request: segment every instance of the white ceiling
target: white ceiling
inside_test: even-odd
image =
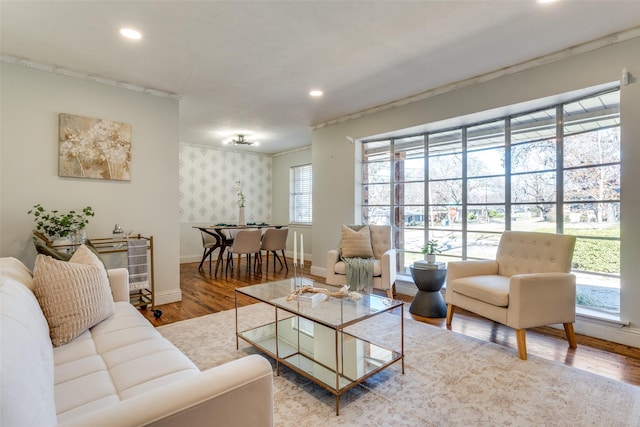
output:
[[[272,154],[311,144],[310,126],[538,57],[640,25],[640,0],[566,0],[550,4],[537,4],[534,0],[472,1],[88,1],[1,1],[0,5],[1,53],[4,59],[19,58],[180,96],[180,143],[220,146],[227,133],[245,131],[261,141],[260,145],[240,149]],[[120,37],[117,30],[124,25],[140,30],[144,38],[135,43]],[[324,90],[324,98],[312,99],[307,93],[315,87]]]

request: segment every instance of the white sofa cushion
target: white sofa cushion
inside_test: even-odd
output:
[[[33,278],[29,269],[18,259],[11,257],[0,258],[0,273],[2,278],[11,278],[27,287],[29,290],[33,291]]]
[[[55,399],[59,422],[70,420],[98,409],[197,374],[199,370],[184,354],[178,351],[170,342],[163,338],[131,304],[119,301],[115,306],[115,315],[101,322],[68,344],[55,348],[53,352],[55,368]],[[86,390],[82,393],[73,392],[74,390]]]
[[[49,325],[51,341],[55,347],[69,342],[94,325],[113,314],[114,310],[113,300],[106,271],[100,260],[86,246],[81,245],[68,262],[60,261],[44,255],[37,255],[34,270],[34,292],[36,296]]]
[[[2,405],[0,416],[0,426],[52,426],[57,424],[53,382],[54,374],[53,354],[47,323],[33,294],[27,287],[5,274],[5,263],[2,263],[0,290],[0,324],[2,325],[0,335],[0,359],[2,363],[0,398]]]
[[[48,324],[32,291],[14,278],[26,271],[25,281],[32,278],[22,263],[0,258],[0,426],[24,426],[45,427],[64,425],[69,427],[143,425],[188,426],[206,422],[221,425],[273,426],[273,389],[271,364],[262,356],[251,355],[202,372],[183,354],[159,334],[128,300],[127,269],[110,270],[111,284],[118,298],[113,315],[83,333],[68,344],[53,348],[49,335]],[[252,402],[249,409],[245,402]]]

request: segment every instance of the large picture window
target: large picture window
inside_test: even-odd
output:
[[[363,222],[373,224],[392,224],[397,257],[397,267],[400,274],[406,273],[413,262],[423,258],[421,248],[426,240],[437,240],[442,251],[439,256],[442,261],[462,259],[490,259],[495,257],[498,242],[504,229],[571,234],[577,237],[572,270],[577,276],[577,305],[612,313],[620,313],[620,96],[617,88],[544,108],[458,127],[432,130],[423,134],[362,142],[362,214]]]

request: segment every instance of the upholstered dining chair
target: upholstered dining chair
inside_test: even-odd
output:
[[[341,248],[328,251],[326,266],[326,284],[341,286],[347,284],[347,266],[341,257],[348,258],[357,257],[374,259],[373,270],[373,289],[383,290],[389,298],[393,298],[395,294],[396,268],[396,251],[392,248],[391,231],[391,226],[375,225],[362,226],[358,231],[352,230],[347,226],[343,225],[341,235]]]
[[[250,230],[241,230],[237,231],[232,244],[227,250],[227,263],[225,271],[226,273],[231,263],[233,273],[233,255],[238,254],[238,272],[240,271],[241,259],[241,255],[246,255],[247,261],[247,272],[250,272],[251,264],[251,255],[255,255],[254,262],[254,272],[256,269],[256,263],[261,266],[261,259],[260,255],[261,247],[261,240],[262,234],[259,229],[254,229]]]
[[[451,325],[455,309],[459,307],[515,329],[519,357],[523,360],[527,360],[526,339],[526,329],[551,324],[563,324],[566,336],[571,348],[576,348],[577,344],[574,331],[576,294],[576,276],[570,273],[576,238],[574,236],[535,232],[505,231],[501,236],[495,260],[464,261],[448,262],[445,299],[447,306],[446,325]]]
[[[288,272],[288,266],[285,254],[288,232],[288,228],[275,229],[271,228],[265,231],[262,237],[262,241],[261,250],[266,251],[266,265],[268,271],[269,257],[270,252],[274,255],[273,262],[273,266],[274,272],[276,267],[276,258],[282,267],[285,267]],[[280,258],[277,251],[280,251],[282,255],[282,261]],[[284,265],[282,264],[284,259]]]

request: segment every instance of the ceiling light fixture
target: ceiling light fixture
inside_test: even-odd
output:
[[[244,145],[259,145],[259,141],[251,140],[246,138],[246,136],[242,134],[238,134],[236,138],[231,137],[224,140],[223,139],[223,144]]]
[[[119,31],[122,36],[126,38],[134,40],[138,40],[142,38],[142,37],[141,33],[135,30],[128,28],[121,28]]]
[[[324,93],[320,90],[311,90],[309,93],[310,96],[315,97],[321,97],[323,94]]]

